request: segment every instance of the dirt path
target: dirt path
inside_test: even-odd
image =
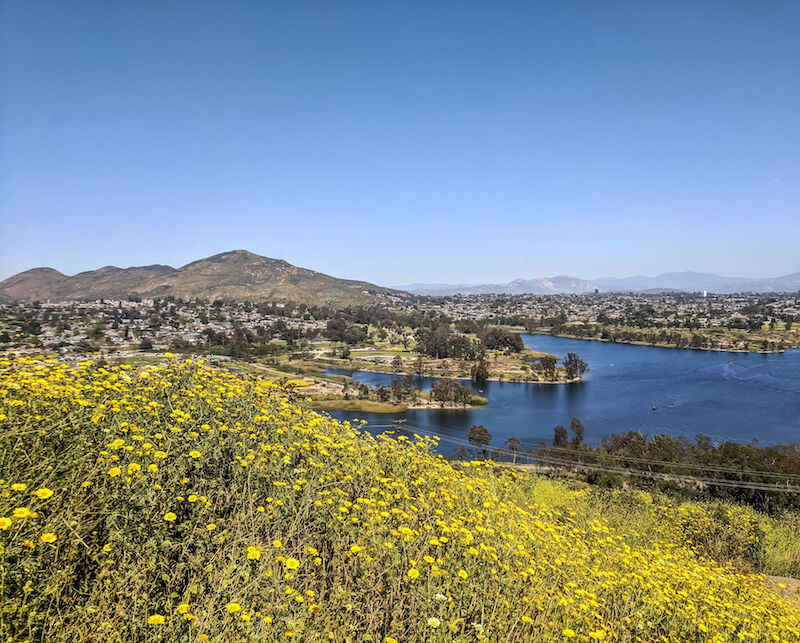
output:
[[[765,582],[767,586],[781,596],[790,600],[800,607],[800,580],[792,578],[775,576],[767,576]]]

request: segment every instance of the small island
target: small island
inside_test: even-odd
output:
[[[317,342],[313,352],[298,359],[274,359],[268,367],[303,377],[303,392],[314,409],[396,413],[411,409],[461,409],[487,404],[487,399],[480,394],[488,381],[560,384],[579,382],[589,367],[576,353],[570,353],[559,363],[558,356],[526,349],[518,333],[495,327],[478,330],[480,334],[459,332],[447,326],[440,327],[433,333],[417,332],[414,347],[394,344],[388,336],[381,338],[379,332],[374,339],[351,346],[334,338]],[[394,374],[390,384],[371,387],[355,381],[349,374],[358,371]],[[428,391],[418,387],[418,377],[436,378]]]

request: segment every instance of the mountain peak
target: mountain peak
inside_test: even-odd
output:
[[[366,282],[341,279],[295,266],[283,260],[266,257],[241,249],[235,249],[192,262],[178,269],[160,265],[126,268],[109,266],[68,277],[51,268],[40,268],[20,273],[0,283],[0,298],[23,301],[46,300],[121,299],[134,295],[142,297],[167,297],[269,301],[281,301],[334,306],[366,304],[372,297],[402,294]]]

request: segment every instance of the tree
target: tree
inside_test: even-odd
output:
[[[509,451],[511,451],[513,455],[513,463],[516,463],[517,454],[521,451],[521,441],[518,437],[510,436],[505,442],[506,445]]]
[[[139,347],[142,350],[150,350],[153,348],[153,344],[152,340],[148,337],[143,337],[140,342]]]
[[[367,332],[365,328],[357,324],[350,324],[346,330],[343,339],[349,344],[353,345],[366,340],[367,336]]]
[[[567,429],[562,425],[558,425],[554,428],[553,447],[566,447],[568,444],[568,436]]]
[[[552,381],[556,380],[556,358],[549,355],[547,355],[540,358],[539,362],[541,366],[542,371],[546,379]]]
[[[567,378],[571,380],[581,378],[588,369],[588,364],[580,359],[576,353],[568,353],[566,358],[562,362],[566,372]]]
[[[585,428],[579,419],[573,417],[571,423],[570,427],[570,431],[573,433],[572,446],[577,449],[583,444],[585,432]]]
[[[404,390],[402,384],[398,378],[393,378],[390,384],[390,391],[393,399],[398,402],[402,402],[404,395]]]
[[[487,365],[484,359],[480,359],[471,369],[471,379],[479,386],[484,386],[488,379],[489,373]]]
[[[392,366],[392,371],[395,373],[400,373],[402,370],[403,364],[402,360],[398,354],[393,359],[391,364]]]
[[[489,444],[491,442],[492,436],[483,425],[472,425],[468,434],[468,439],[471,444],[476,447],[476,454],[478,447],[481,447],[485,458],[486,454],[486,448]]]

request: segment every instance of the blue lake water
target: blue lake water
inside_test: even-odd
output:
[[[552,439],[554,425],[568,426],[572,417],[579,417],[586,429],[586,441],[594,444],[607,434],[638,430],[648,435],[663,434],[693,438],[701,432],[716,441],[756,442],[762,445],[800,442],[800,349],[780,354],[750,354],[661,348],[522,334],[523,342],[530,348],[564,357],[569,352],[575,352],[590,365],[582,383],[554,385],[488,382],[481,394],[489,399],[488,405],[464,410],[412,410],[397,415],[358,413],[334,411],[329,414],[339,419],[363,419],[376,429],[397,419],[447,438],[465,440],[471,424],[483,424],[493,436],[492,446],[500,446],[512,435],[522,440],[524,449]],[[372,386],[390,383],[393,375],[356,371],[354,379]],[[415,378],[418,387],[429,389],[432,378]],[[440,451],[451,454],[454,447],[443,440]]]

